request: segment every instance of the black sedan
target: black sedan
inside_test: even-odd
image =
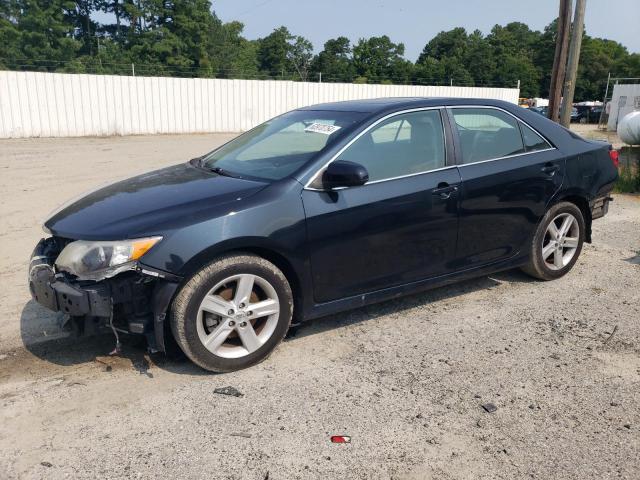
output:
[[[603,110],[603,106],[578,106],[577,108],[578,114],[576,120],[580,123],[584,124],[589,123],[598,123],[602,115]]]
[[[578,259],[584,241],[591,242],[591,221],[607,213],[610,192],[617,177],[616,154],[608,144],[586,140],[534,113],[505,102],[474,99],[395,98],[322,104],[292,111],[260,125],[201,158],[112,184],[65,206],[44,223],[49,236],[40,241],[33,254],[29,275],[32,298],[52,310],[64,312],[77,332],[87,334],[105,329],[146,335],[150,349],[164,351],[173,337],[189,359],[211,371],[231,371],[260,362],[276,347],[292,324],[475,276],[518,267],[539,280],[553,280],[566,274]]]

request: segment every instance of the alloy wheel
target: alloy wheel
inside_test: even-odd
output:
[[[569,264],[575,255],[579,244],[580,228],[578,221],[571,213],[561,213],[552,220],[547,227],[542,243],[542,258],[548,268],[552,270],[560,270]]]
[[[239,274],[227,278],[216,284],[205,296],[199,307],[197,315],[197,331],[199,339],[206,348],[215,355],[226,358],[241,358],[254,352],[267,342],[274,332],[277,326],[280,310],[279,298],[274,288],[267,280],[252,274]]]

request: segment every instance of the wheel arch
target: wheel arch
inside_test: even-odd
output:
[[[294,305],[294,313],[292,323],[298,323],[303,310],[304,300],[303,273],[295,265],[295,260],[293,260],[280,249],[273,245],[260,239],[244,239],[240,241],[236,239],[232,242],[226,242],[209,248],[196,255],[185,264],[180,273],[183,278],[187,279],[205,265],[224,255],[249,253],[261,257],[275,265],[282,272],[289,283],[293,295]]]
[[[572,203],[580,209],[584,219],[585,225],[585,242],[591,243],[592,239],[592,217],[588,197],[585,193],[575,190],[577,191],[567,191],[560,194],[550,203],[549,208],[552,206],[561,202],[567,202]]]

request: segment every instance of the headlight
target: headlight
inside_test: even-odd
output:
[[[121,272],[135,268],[136,261],[140,258],[162,239],[162,237],[152,237],[139,239],[118,241],[87,241],[79,240],[68,244],[62,251],[55,262],[57,269],[75,275],[81,280],[98,280],[111,277]]]

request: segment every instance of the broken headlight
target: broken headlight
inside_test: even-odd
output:
[[[135,268],[136,261],[151,249],[163,237],[150,237],[139,239],[116,241],[88,241],[80,240],[69,243],[62,251],[55,262],[57,269],[74,275],[81,280],[99,280],[111,277],[121,272]]]

